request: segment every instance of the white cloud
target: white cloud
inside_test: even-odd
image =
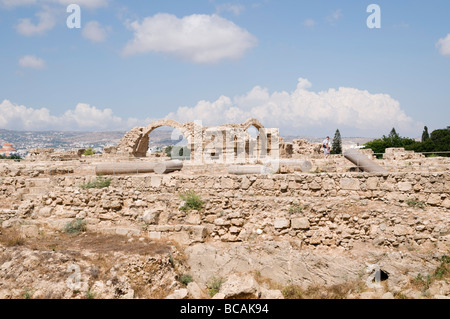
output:
[[[308,19],[304,21],[303,25],[307,27],[313,27],[317,24],[315,20],[311,19]]]
[[[14,104],[8,100],[4,100],[0,105],[0,127],[5,129],[22,130],[74,130],[97,131],[126,130],[136,126],[146,126],[153,120],[148,118],[143,120],[133,118],[123,119],[114,115],[112,110],[108,108],[101,109],[82,103],[77,104],[74,110],[68,110],[60,116],[52,115],[48,108],[35,109],[21,105]]]
[[[350,88],[329,89],[328,91],[316,92],[310,91],[311,84],[308,80],[300,78],[296,90],[290,93],[285,91],[269,93],[268,89],[257,86],[245,95],[232,98],[224,96],[213,102],[205,101],[200,101],[193,107],[180,107],[175,113],[170,113],[167,117],[183,122],[198,120],[202,120],[205,125],[217,125],[227,123],[242,122],[252,117],[258,118],[266,127],[280,128],[283,134],[316,134],[322,132],[333,133],[336,128],[345,128],[344,134],[364,134],[368,136],[379,136],[387,133],[394,127],[403,134],[409,133],[416,134],[420,129],[420,125],[407,116],[400,106],[399,102],[385,94],[372,94],[367,91]]]
[[[44,60],[40,58],[31,55],[27,55],[19,59],[19,65],[24,68],[40,69],[44,69],[46,65]]]
[[[335,26],[337,21],[343,16],[342,11],[343,10],[339,9],[335,11],[331,14],[331,15],[327,17],[328,22],[333,26]]]
[[[256,45],[257,39],[244,29],[241,28],[232,22],[217,15],[204,15],[196,14],[180,18],[170,14],[156,14],[155,16],[145,18],[140,24],[138,21],[132,22],[129,26],[134,32],[134,39],[127,44],[122,53],[127,56],[140,53],[154,52],[170,54],[183,59],[204,64],[216,63],[224,59],[236,59],[242,57],[245,52]]]
[[[88,39],[93,42],[104,42],[110,29],[110,27],[102,27],[99,22],[95,21],[90,21],[83,26],[82,35],[87,39]]]
[[[39,35],[43,35],[46,31],[50,30],[54,27],[56,23],[54,13],[48,8],[43,9],[45,10],[35,13],[39,20],[37,24],[33,24],[30,19],[26,18],[24,19],[20,19],[18,24],[16,26],[16,30],[21,34],[27,36]]]
[[[439,50],[440,54],[444,56],[450,56],[450,34],[449,34],[444,38],[439,39],[439,40],[436,45]]]
[[[230,123],[241,123],[250,118],[258,118],[266,127],[280,128],[282,135],[332,135],[338,127],[344,136],[357,136],[378,137],[384,134],[388,134],[393,126],[403,136],[416,136],[422,132],[423,124],[415,121],[402,110],[399,102],[386,94],[373,94],[365,90],[344,87],[317,92],[311,90],[311,84],[307,79],[299,78],[296,89],[291,92],[283,91],[270,93],[267,88],[256,86],[244,95],[233,97],[221,96],[215,101],[200,101],[194,107],[184,106],[180,107],[174,112],[169,114],[164,118],[177,120],[182,123],[202,119],[204,126],[219,125]],[[58,116],[51,114],[47,108],[36,109],[14,104],[5,99],[0,105],[0,127],[8,129],[23,130],[76,130],[95,131],[128,130],[136,126],[147,126],[153,119],[122,118],[115,115],[110,108],[101,109],[81,102],[74,108]]]
[[[113,111],[108,108],[102,110],[84,103],[81,103],[76,106],[75,110],[67,110],[64,114],[60,119],[63,123],[67,123],[67,125],[78,128],[83,129],[97,128],[98,129],[106,129],[109,127],[119,127],[123,125],[123,121],[120,117],[114,116]]]
[[[223,12],[230,12],[237,16],[238,16],[244,12],[245,10],[245,6],[238,4],[225,3],[216,6],[216,10],[219,14]]]
[[[45,108],[38,109],[28,108],[22,105],[15,105],[8,100],[4,100],[0,105],[0,127],[6,129],[23,130],[27,130],[44,129],[52,125],[52,123],[56,123],[57,117],[51,116],[49,110]]]

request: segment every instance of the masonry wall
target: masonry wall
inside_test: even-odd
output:
[[[437,173],[394,173],[384,174],[344,173],[300,174],[257,176],[209,176],[157,175],[112,177],[111,187],[103,189],[83,189],[79,186],[93,180],[95,177],[52,176],[47,178],[1,177],[0,196],[1,203],[0,216],[4,228],[19,225],[26,228],[44,226],[62,230],[67,223],[75,218],[84,219],[90,229],[98,231],[156,238],[170,238],[185,244],[210,240],[233,241],[265,240],[279,238],[298,240],[304,245],[321,245],[350,248],[356,243],[363,242],[386,246],[449,245],[450,205],[450,172]],[[185,212],[179,209],[182,202],[178,195],[187,190],[194,190],[205,201],[204,210]]]

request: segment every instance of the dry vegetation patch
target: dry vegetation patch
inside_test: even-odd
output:
[[[18,229],[2,229],[0,235],[0,243],[8,247],[18,246],[22,246],[40,251],[88,251],[94,253],[122,252],[130,254],[149,255],[170,253],[170,244],[160,241],[153,241],[145,238],[141,240],[135,239],[131,240],[127,237],[119,235],[112,235],[88,232],[76,234],[69,234],[60,232],[44,234],[39,234],[38,238],[24,238]]]
[[[131,238],[123,236],[87,232],[71,234],[60,232],[39,231],[37,238],[24,238],[19,228],[1,229],[0,238],[0,249],[3,245],[4,252],[0,256],[0,265],[8,261],[13,261],[12,266],[14,270],[3,278],[8,281],[9,289],[22,289],[22,286],[31,287],[41,286],[43,278],[48,282],[49,288],[63,285],[70,274],[66,271],[70,265],[76,265],[80,267],[81,274],[88,285],[89,291],[74,290],[71,298],[102,298],[103,294],[95,294],[91,289],[98,282],[109,283],[115,287],[126,287],[126,281],[134,291],[134,297],[141,298],[164,298],[173,289],[171,285],[181,274],[187,272],[184,263],[186,258],[176,243],[161,241],[156,241],[145,238]],[[12,278],[19,275],[19,269],[26,259],[31,261],[34,257],[36,261],[32,268],[25,267],[19,281]],[[55,293],[46,293],[45,298],[62,298],[61,292]],[[120,297],[121,293],[116,291],[116,295]],[[35,298],[30,294],[29,298]]]

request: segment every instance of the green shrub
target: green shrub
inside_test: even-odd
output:
[[[92,292],[91,292],[90,288],[86,293],[85,295],[85,299],[95,299],[96,295],[96,293]]]
[[[91,148],[87,148],[89,149],[86,149],[84,153],[83,154],[83,155],[88,156],[94,155],[97,153]]]
[[[425,209],[426,205],[424,202],[415,200],[409,200],[406,202],[409,207],[417,207],[423,209]]]
[[[210,297],[214,297],[220,290],[221,285],[225,282],[224,281],[222,278],[218,277],[212,277],[209,282],[208,285],[208,292],[210,296]]]
[[[0,159],[14,160],[16,162],[20,162],[22,159],[20,155],[18,154],[13,154],[9,156],[1,155],[0,154]]]
[[[83,189],[89,189],[96,188],[98,189],[105,188],[109,187],[111,183],[111,180],[112,179],[99,176],[99,177],[96,178],[96,181],[81,185],[79,186]]]
[[[423,291],[426,291],[430,287],[433,278],[429,275],[423,276],[419,273],[414,279],[414,283],[419,287],[423,289]]]
[[[65,228],[65,232],[69,234],[78,234],[86,231],[86,222],[81,219],[76,219],[66,224]]]
[[[34,292],[33,290],[25,289],[23,293],[23,298],[26,299],[32,299]]]
[[[441,263],[436,270],[434,274],[434,277],[439,280],[441,280],[448,274],[450,274],[450,257],[446,255],[444,255],[441,259]]]
[[[191,275],[187,274],[184,274],[180,276],[179,281],[185,286],[186,286],[190,283],[193,282],[193,279]]]
[[[189,191],[187,192],[178,196],[185,202],[184,205],[179,209],[185,211],[196,210],[200,210],[203,208],[204,202],[199,195],[198,195],[193,191]]]
[[[289,207],[289,213],[292,214],[298,214],[302,213],[302,212],[304,208],[305,207],[297,203],[293,204]]]

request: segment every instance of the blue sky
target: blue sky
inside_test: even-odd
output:
[[[169,118],[184,122],[201,119],[205,126],[245,121],[248,117],[256,117],[267,127],[279,127],[283,135],[332,135],[338,127],[343,136],[376,137],[387,134],[394,125],[402,136],[419,137],[425,124],[432,130],[450,125],[450,2],[446,0],[420,1],[313,1],[233,0],[157,1],[77,0],[0,0],[0,38],[2,42],[0,60],[0,128],[23,130],[124,130],[148,124],[152,120]],[[81,29],[68,29],[66,22],[70,14],[66,10],[69,3],[79,4],[81,9]],[[369,29],[366,22],[370,14],[366,10],[371,3],[379,5],[381,12],[381,29]]]

